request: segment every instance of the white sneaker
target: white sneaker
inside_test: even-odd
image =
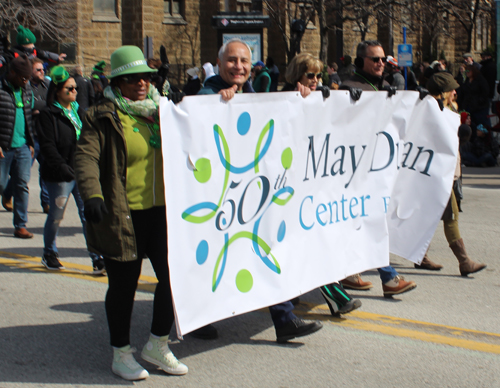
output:
[[[126,380],[140,380],[145,379],[150,375],[134,358],[133,354],[136,350],[135,348],[131,348],[129,344],[127,346],[120,348],[113,348],[114,351],[112,367],[112,372]]]
[[[168,336],[158,337],[151,335],[149,340],[142,350],[141,357],[145,360],[157,366],[169,374],[178,375],[183,375],[188,373],[188,367],[179,361],[176,358],[168,347]]]

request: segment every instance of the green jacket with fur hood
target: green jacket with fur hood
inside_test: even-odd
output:
[[[100,197],[104,199],[108,214],[103,214],[104,219],[99,223],[86,222],[88,250],[104,257],[120,261],[132,261],[137,259],[137,249],[134,230],[127,198],[126,186],[127,166],[127,152],[123,129],[114,104],[108,100],[103,100],[100,104],[88,110],[87,114],[83,121],[83,125],[75,156],[75,171],[79,192],[84,202],[95,197]]]

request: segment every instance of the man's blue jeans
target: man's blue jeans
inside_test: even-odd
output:
[[[25,144],[21,147],[3,151],[5,157],[0,159],[0,194],[3,194],[9,180],[9,174],[11,177],[13,190],[14,206],[13,212],[14,214],[14,227],[17,229],[26,227],[28,219],[29,189],[28,184],[30,179],[31,167],[31,152],[29,146]]]
[[[42,207],[49,204],[49,200],[48,193],[45,184],[39,173],[40,197]],[[34,149],[35,149],[34,157],[31,164],[33,165],[35,159],[39,161],[39,166],[42,164],[43,158],[40,152],[40,148],[39,143],[35,136],[35,145]],[[12,183],[10,179],[3,193],[3,197],[7,199],[11,199],[13,195],[12,192],[13,192]]]
[[[75,199],[83,229],[84,235],[86,239],[86,230],[85,226],[86,222],[84,215],[84,204],[79,193],[75,180],[68,182],[45,182],[49,196],[49,204],[50,208],[47,217],[43,232],[44,242],[43,254],[57,254],[56,238],[58,233],[60,223],[62,220],[71,193]],[[97,255],[90,253],[89,254],[94,261],[97,257]]]
[[[386,267],[378,268],[378,270],[382,283],[384,284],[388,282],[398,275],[398,273],[392,266],[388,266]]]

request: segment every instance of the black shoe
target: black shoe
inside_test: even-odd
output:
[[[210,324],[193,331],[189,334],[196,338],[206,340],[214,339],[218,338],[218,334],[217,329],[212,325]]]
[[[324,326],[318,321],[305,321],[299,318],[295,318],[287,323],[285,326],[276,329],[277,342],[282,343],[286,342],[291,339],[299,337],[306,336],[319,330]]]
[[[104,259],[101,257],[98,258],[94,260],[92,260],[93,266],[93,275],[101,275],[105,274],[105,268]]]
[[[64,268],[62,264],[59,262],[57,254],[43,254],[41,262],[47,269],[52,270],[59,270]]]
[[[340,283],[333,283],[319,288],[330,310],[332,315],[337,316],[341,314],[345,314],[350,312],[360,307],[361,305],[361,301],[357,299],[352,299],[348,293],[345,290]]]

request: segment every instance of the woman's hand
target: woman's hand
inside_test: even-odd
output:
[[[218,94],[220,94],[221,95],[223,100],[226,101],[228,101],[233,98],[236,92],[238,87],[237,85],[233,85],[231,88],[220,90]]]
[[[296,90],[299,91],[302,97],[305,98],[309,95],[311,94],[311,89],[308,87],[303,85],[299,82],[297,82],[297,86]]]

